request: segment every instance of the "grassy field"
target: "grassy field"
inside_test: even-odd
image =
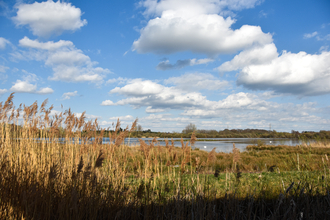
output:
[[[196,140],[194,134],[189,142],[182,142],[180,147],[175,147],[171,140],[167,141],[165,147],[158,146],[157,138],[147,144],[140,139],[140,146],[129,147],[122,144],[136,125],[136,120],[131,127],[119,132],[121,122],[117,121],[116,132],[110,137],[114,143],[102,144],[100,140],[103,134],[96,121],[86,121],[84,115],[78,118],[69,110],[57,115],[50,117],[51,108],[46,108],[46,100],[39,108],[36,102],[30,106],[21,106],[15,110],[12,94],[5,103],[0,103],[0,219],[325,219],[330,218],[330,197],[329,192],[330,170],[330,162],[327,156],[330,152],[330,145],[327,141],[293,147],[287,146],[265,146],[261,144],[248,146],[245,152],[240,152],[233,143],[233,151],[229,153],[206,152],[201,150],[192,150],[191,146]],[[65,127],[66,143],[60,143],[56,141]],[[36,141],[35,137],[45,138]],[[80,145],[77,140],[84,140]],[[93,142],[90,137],[96,137]]]

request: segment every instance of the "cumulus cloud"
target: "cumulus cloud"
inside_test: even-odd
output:
[[[196,65],[205,64],[211,62],[215,61],[214,60],[209,58],[205,58],[206,59],[194,59],[176,60],[178,61],[174,64],[170,64],[169,61],[170,60],[163,61],[158,64],[156,68],[158,70],[167,70],[176,69],[180,69],[186,66],[192,66]]]
[[[172,11],[165,11],[160,18],[153,19],[149,21],[146,27],[142,29],[140,38],[133,43],[133,49],[140,53],[146,53],[150,52],[163,54],[167,54],[182,51],[189,51],[206,54],[212,56],[223,53],[230,53],[257,45],[264,45],[272,42],[272,35],[263,33],[259,26],[244,25],[239,29],[234,30],[230,28],[234,21],[229,17],[225,19],[219,15],[215,14],[202,14],[190,18],[184,17],[179,13]]]
[[[237,84],[253,90],[274,90],[275,92],[292,94],[300,96],[310,96],[330,93],[330,52],[324,51],[320,54],[308,54],[305,52],[293,53],[284,51],[281,55],[269,62],[264,64],[245,66],[241,71],[237,80]]]
[[[51,88],[47,87],[46,88],[42,88],[39,90],[37,90],[37,85],[35,84],[30,83],[26,81],[19,80],[18,79],[10,89],[10,91],[20,93],[26,93],[43,94],[50,94],[54,92]]]
[[[65,100],[71,99],[71,97],[74,97],[78,95],[77,91],[73,91],[75,92],[69,92],[65,93],[62,95],[62,99]]]
[[[207,73],[188,73],[178,77],[171,77],[168,79],[164,80],[165,84],[171,84],[176,85],[176,87],[186,91],[207,90],[223,90],[229,88],[230,85],[229,82],[224,80],[220,80],[216,77],[211,74]]]
[[[316,114],[325,114],[326,110],[321,113],[319,108],[316,108],[317,103],[306,103],[302,104],[284,103],[277,103],[268,100],[277,96],[272,92],[254,93],[240,92],[230,94],[219,100],[210,100],[205,96],[198,92],[191,92],[179,87],[179,85],[171,86],[166,86],[154,81],[137,79],[127,81],[126,85],[111,90],[109,94],[115,94],[124,96],[124,98],[116,102],[108,100],[102,102],[102,104],[115,106],[120,105],[129,105],[133,108],[139,108],[144,107],[149,116],[139,119],[144,123],[144,127],[149,126],[156,128],[165,129],[162,125],[164,121],[168,122],[166,126],[174,130],[180,127],[184,127],[186,122],[191,122],[196,119],[215,120],[220,118],[224,125],[221,127],[225,128],[225,123],[230,123],[230,125],[236,128],[240,126],[249,127],[268,128],[270,122],[276,130],[276,125],[283,127],[292,126],[288,119],[293,118],[301,119],[296,123],[304,123],[309,126],[314,126],[314,124],[320,124],[315,120],[319,119],[323,122],[330,121]],[[180,113],[182,117],[172,117],[171,114],[163,112],[169,112],[176,109]],[[152,91],[148,89],[149,85],[153,87]]]
[[[111,105],[126,105],[128,104],[138,108],[142,106],[152,106],[152,108],[157,109],[171,108],[172,109],[181,109],[186,107],[202,105],[202,103],[207,102],[206,97],[196,92],[186,92],[180,89],[173,87],[167,87],[157,83],[150,80],[135,79],[129,81],[126,86],[121,87],[117,87],[111,90],[109,94],[119,94],[129,97],[121,100],[116,103],[109,102],[109,99],[101,103],[104,105],[106,104]]]
[[[69,3],[61,2],[62,1],[53,2],[52,0],[48,0],[48,1],[40,3],[36,2],[32,4],[20,4],[16,6],[17,10],[17,15],[11,19],[19,26],[28,25],[34,35],[44,37],[48,37],[52,35],[59,35],[66,31],[75,31],[88,23],[86,20],[81,20],[82,13],[80,9],[73,6]]]
[[[22,77],[22,81],[18,79],[10,89],[10,91],[20,93],[24,93],[43,94],[50,94],[54,92],[54,90],[48,87],[45,87],[38,90],[36,82],[39,80],[37,76],[35,74],[29,73],[23,70],[23,72],[26,74]]]
[[[316,115],[321,109],[315,109],[316,103],[292,104],[294,103],[279,103],[262,100],[259,95],[253,94],[246,93],[242,94],[234,94],[219,102],[223,105],[222,108],[218,106],[214,108],[200,109],[193,109],[185,110],[181,115],[194,118],[203,118],[213,120],[220,117],[222,122],[228,124],[233,128],[238,128],[239,126],[246,127],[268,128],[270,122],[275,129],[279,127],[288,127],[292,128],[292,123],[290,120],[294,119],[296,125],[304,125],[303,128],[315,126],[314,129],[320,129],[320,124],[324,128],[325,123],[330,121],[330,120]]]
[[[107,105],[111,106],[118,105],[130,105],[134,108],[146,107],[146,113],[158,113],[175,109],[184,110],[182,109],[202,108],[202,109],[218,105],[218,102],[208,100],[205,96],[201,94],[198,90],[221,90],[229,87],[229,83],[226,81],[222,81],[211,74],[203,73],[189,73],[178,77],[172,77],[163,81],[164,85],[154,81],[139,79],[128,79],[125,86],[120,87],[116,87],[109,92],[111,94],[117,94],[127,97],[116,102],[110,100],[106,100],[101,103],[101,105]],[[164,86],[166,85],[172,85],[174,86]]]
[[[19,41],[19,45],[26,48],[31,49],[27,52],[20,53],[20,56],[14,56],[20,59],[25,59],[44,60],[46,65],[51,67],[54,72],[53,76],[49,77],[50,80],[70,82],[82,82],[87,81],[97,83],[101,83],[105,77],[105,75],[111,72],[110,70],[99,67],[94,67],[98,63],[94,61],[91,61],[90,57],[84,54],[81,50],[77,49],[71,41],[65,41],[61,40],[57,42],[49,41],[44,43],[37,40],[32,40],[27,37],[25,37]]]
[[[276,44],[271,43],[271,44],[264,45],[260,47],[255,47],[245,50],[241,52],[237,55],[230,61],[224,62],[221,66],[217,68],[220,72],[224,72],[238,70],[250,65],[264,64],[270,62],[278,56],[277,49],[275,45]]]
[[[153,113],[162,112],[168,109],[177,109],[186,111],[193,115],[204,115],[205,109],[208,109],[215,112],[220,109],[239,108],[243,108],[245,107],[257,109],[263,107],[259,105],[263,102],[260,100],[256,103],[256,97],[251,94],[241,93],[229,95],[226,99],[217,101],[211,101],[207,99],[207,97],[198,92],[194,92],[187,90],[183,90],[180,86],[176,87],[168,87],[149,80],[136,79],[128,82],[127,85],[110,90],[111,95],[116,93],[128,97],[115,103],[109,100],[102,102],[102,105],[130,105],[137,109],[146,105],[146,113]],[[171,79],[171,81],[177,81],[177,79]],[[208,74],[206,77],[210,77]],[[258,107],[254,107],[258,104]]]
[[[185,109],[182,115],[204,118],[215,118],[222,117],[233,114],[233,112],[237,113],[237,111],[241,112],[241,113],[249,111],[264,111],[269,110],[270,105],[271,104],[261,99],[256,95],[248,93],[241,92],[239,93],[231,94],[222,100],[216,101],[212,101],[207,105],[200,107],[193,108],[189,109]]]
[[[0,96],[7,92],[7,89],[0,89]]]
[[[54,90],[48,87],[44,88],[39,89],[41,90],[36,91],[37,94],[51,94],[55,91]]]
[[[5,49],[7,44],[11,44],[9,43],[11,42],[6,39],[2,37],[0,37],[0,49]]]
[[[115,105],[111,100],[106,100],[102,102],[101,105],[104,106],[108,106]]]
[[[225,1],[209,0],[205,1],[199,0],[188,0],[182,1],[165,0],[161,1],[145,1],[141,4],[146,8],[145,14],[161,16],[150,20],[146,26],[141,31],[140,38],[133,43],[133,49],[140,53],[146,53],[150,52],[154,53],[165,54],[173,53],[181,51],[189,51],[206,54],[212,56],[223,53],[229,53],[248,48],[255,45],[264,45],[272,42],[272,35],[267,33],[263,33],[259,26],[244,25],[240,28],[234,30],[230,27],[236,22],[230,17],[225,18],[218,14],[226,7],[235,10],[252,7],[259,1]]]
[[[164,87],[150,80],[134,79],[135,80],[130,80],[129,84],[128,84],[123,87],[116,87],[109,92],[112,93],[117,93],[128,96],[138,96],[138,97],[151,95],[155,95],[160,93]]]

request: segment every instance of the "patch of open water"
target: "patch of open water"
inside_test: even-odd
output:
[[[240,151],[244,151],[246,148],[246,146],[255,144],[256,145],[262,143],[266,145],[282,145],[295,146],[304,143],[304,141],[297,139],[272,138],[271,138],[204,138],[196,142],[191,148],[198,148],[206,151],[210,151],[214,148],[216,148],[216,152],[223,152],[227,153],[232,151],[233,143],[235,143],[235,145]],[[125,144],[132,146],[139,145],[139,139],[144,140],[147,144],[153,140],[153,138],[125,138]],[[175,147],[181,147],[181,138],[173,138]],[[165,138],[158,138],[157,141],[158,141],[155,145],[165,146]],[[109,138],[103,138],[102,143],[105,144],[109,144],[110,142]],[[60,138],[55,141],[63,143],[65,142],[65,138]],[[172,139],[168,138],[169,144],[171,144],[171,140]],[[188,141],[191,139],[184,139],[184,142]],[[36,139],[39,141],[45,141],[40,139]],[[93,138],[90,140],[92,141],[95,139]],[[79,139],[79,145],[81,142]],[[311,139],[310,142],[314,142]],[[72,139],[73,143],[75,141]],[[48,141],[50,140],[45,140]]]

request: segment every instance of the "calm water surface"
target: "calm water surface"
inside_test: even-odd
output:
[[[244,151],[246,148],[246,146],[260,143],[260,141],[266,145],[282,145],[295,146],[303,143],[303,141],[296,139],[271,138],[204,138],[200,140],[202,141],[197,141],[192,148],[197,148],[202,149],[206,151],[210,151],[214,148],[216,148],[216,152],[223,152],[227,153],[232,151],[233,143],[235,143],[236,148],[240,149],[240,151]],[[125,144],[132,146],[139,145],[139,138],[125,138]],[[181,147],[181,138],[173,138],[175,147]],[[156,146],[158,145],[165,146],[164,138],[158,138],[157,141]],[[152,138],[140,138],[148,144],[154,139]],[[109,138],[103,138],[103,144],[109,144],[110,142]],[[64,143],[65,139],[60,137],[57,141]],[[39,141],[45,141],[44,139],[36,139]],[[188,141],[191,139],[184,139],[184,142]],[[171,139],[168,139],[170,145],[171,143]],[[74,142],[73,138],[71,142]],[[46,141],[50,141],[47,139]],[[90,139],[93,140],[94,138]],[[80,145],[80,140],[79,143]]]
[[[298,139],[293,139],[271,138],[204,138],[201,140],[208,140],[206,141],[197,141],[193,147],[193,148],[199,148],[210,152],[214,148],[216,148],[216,152],[231,152],[233,147],[233,143],[235,143],[236,148],[240,149],[240,151],[244,151],[247,145],[256,144],[261,141],[267,145],[285,145],[294,146],[304,143]],[[129,145],[139,145],[139,138],[129,138],[131,139],[126,138],[125,143]],[[181,141],[180,143],[181,138],[173,138],[175,146],[181,147]],[[165,144],[164,138],[158,138],[158,144],[164,146]],[[151,141],[154,138],[140,138],[147,143]],[[104,143],[109,143],[109,138],[104,138]],[[170,138],[168,139],[170,144],[171,144]],[[188,140],[189,139],[183,139]]]

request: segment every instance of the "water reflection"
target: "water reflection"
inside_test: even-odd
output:
[[[206,151],[210,151],[214,148],[216,148],[216,152],[223,152],[227,153],[232,151],[233,143],[235,143],[235,145],[240,151],[244,151],[248,145],[256,144],[273,145],[284,145],[295,146],[303,143],[303,141],[298,139],[269,138],[204,138],[196,142],[192,148],[198,148]],[[125,144],[127,145],[134,146],[139,145],[139,138],[125,138]],[[181,147],[181,138],[173,138],[175,147]],[[158,141],[155,145],[165,146],[165,138],[158,138],[157,141]],[[59,138],[55,140],[50,140],[53,142],[65,143],[67,139],[63,138]],[[69,141],[72,143],[78,142],[78,145],[82,143],[82,139],[73,139],[73,138]],[[152,138],[140,138],[148,144],[154,139]],[[109,138],[103,138],[102,141],[103,144],[109,144],[110,142]],[[39,142],[50,141],[49,139],[35,139]],[[92,142],[96,140],[93,138],[88,141]],[[184,139],[184,142],[189,141],[189,139]],[[171,145],[171,139],[168,139],[170,143]]]
[[[216,148],[216,152],[225,152],[227,153],[232,151],[233,143],[235,143],[236,148],[240,149],[240,151],[244,151],[247,145],[262,143],[266,145],[284,145],[295,146],[303,143],[303,141],[296,139],[269,138],[203,138],[202,141],[198,141],[194,144],[193,148],[198,148],[203,150],[210,151],[214,148]],[[139,145],[139,138],[131,138],[129,139],[125,139],[125,143],[131,145]],[[181,138],[173,138],[175,147],[181,147]],[[165,146],[164,138],[158,138],[158,145]],[[151,141],[154,138],[140,138],[147,143]],[[189,141],[189,139],[184,139],[184,141]],[[110,141],[108,139],[103,141]]]

